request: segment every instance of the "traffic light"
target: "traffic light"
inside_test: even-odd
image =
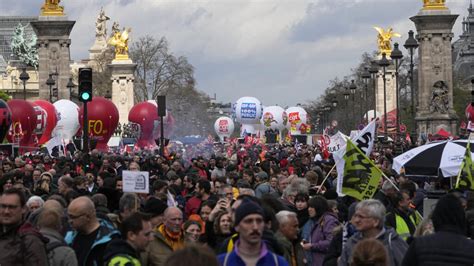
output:
[[[92,69],[90,68],[79,68],[78,89],[79,87],[79,100],[83,102],[88,102],[92,100]]]

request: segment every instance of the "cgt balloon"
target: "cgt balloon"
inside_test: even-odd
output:
[[[6,102],[0,99],[0,143],[3,142],[3,141],[7,134],[9,130],[12,123],[12,113]]]
[[[225,137],[230,137],[234,130],[234,123],[231,118],[224,116],[222,116],[217,119],[214,124],[214,128],[216,133],[223,142],[224,138]]]
[[[119,119],[119,112],[117,108],[113,102],[102,97],[94,97],[91,102],[89,102],[87,106],[88,108],[88,130],[89,136],[93,139],[97,141],[96,149],[100,151],[108,151],[107,143],[115,131],[118,125]],[[83,127],[83,115],[84,109],[82,105],[79,112],[80,119],[79,120],[81,127]]]
[[[32,150],[36,145],[34,141],[36,125],[37,122],[35,109],[31,103],[27,101],[23,100],[14,99],[7,102],[12,114],[12,124],[9,132],[6,138],[12,143],[19,143],[19,145],[25,147],[21,150]]]
[[[47,101],[43,100],[35,100],[33,104],[37,114],[37,124],[36,133],[38,140],[39,145],[45,144],[47,141],[51,139],[51,134],[53,130],[56,126],[58,118],[58,115],[54,106],[54,105]]]

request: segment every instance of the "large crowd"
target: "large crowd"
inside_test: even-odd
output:
[[[390,146],[376,146],[370,157],[391,179],[382,181],[373,199],[359,201],[348,196],[340,197],[336,190],[336,172],[333,158],[315,145],[272,145],[231,143],[227,144],[178,146],[162,155],[155,151],[115,153],[68,151],[57,158],[38,152],[14,156],[1,155],[0,180],[0,265],[194,265],[289,265],[293,266],[314,265],[474,265],[474,243],[470,238],[474,233],[474,197],[467,191],[450,190],[445,180],[423,178],[411,179],[390,170],[394,151]],[[149,173],[149,193],[123,193],[123,171],[145,171]],[[432,208],[424,209],[424,202],[431,191],[446,191]]]

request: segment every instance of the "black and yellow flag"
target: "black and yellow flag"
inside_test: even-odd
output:
[[[342,189],[342,193],[353,197],[360,200],[368,199],[372,198],[375,193],[382,176],[381,170],[377,168],[373,162],[356,146],[348,138],[347,142],[346,151],[343,158],[345,159]]]
[[[470,145],[470,141],[468,141],[466,148],[465,155],[461,165],[461,169],[458,175],[457,179],[456,188],[463,189],[465,189],[474,190],[474,184],[472,175],[473,171],[473,165],[471,156]]]

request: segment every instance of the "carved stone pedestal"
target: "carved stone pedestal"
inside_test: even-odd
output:
[[[130,60],[113,60],[111,64],[108,65],[111,70],[112,76],[112,102],[115,104],[119,111],[119,121],[121,124],[128,123],[128,115],[130,110],[134,104],[134,88],[133,84],[134,80],[134,72],[137,65]]]
[[[70,77],[70,48],[71,40],[69,36],[76,21],[69,21],[66,16],[40,16],[38,21],[32,21],[31,25],[37,36],[37,41],[39,60],[39,99],[50,100],[50,89],[46,82],[50,74],[55,74],[53,77],[56,83],[52,88],[58,88],[58,98],[52,100],[66,99],[70,99],[69,90],[66,86]]]
[[[416,115],[418,134],[432,134],[441,128],[449,131],[453,134],[457,134],[456,122],[458,118],[453,108],[453,76],[452,55],[451,40],[453,36],[452,29],[458,15],[452,15],[448,9],[444,10],[422,10],[415,16],[410,18],[415,24],[417,32],[417,39],[419,43],[418,53],[419,57],[418,72],[418,90],[417,97],[418,103]]]

